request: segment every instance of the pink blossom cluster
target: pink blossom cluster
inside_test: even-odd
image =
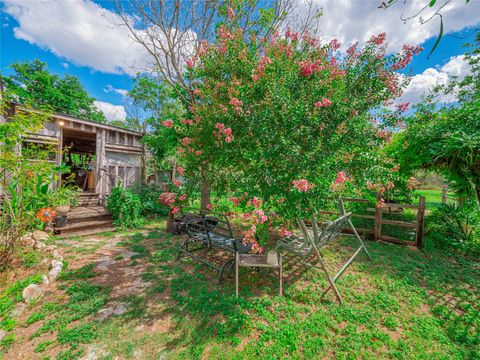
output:
[[[193,124],[193,120],[189,119],[181,119],[180,122],[185,125],[191,125]]]
[[[181,201],[185,201],[187,197],[187,195],[186,194],[182,194],[179,198],[178,200]]]
[[[233,9],[230,7],[229,8],[228,6],[227,13],[229,20],[233,22],[235,17],[235,13]]]
[[[176,170],[181,176],[185,176],[185,169],[180,165],[178,165]]]
[[[311,62],[308,58],[307,60],[299,62],[300,68],[300,75],[306,77],[308,77],[315,73],[320,71],[323,70],[323,66],[321,66],[319,60],[314,61],[316,62]]]
[[[244,103],[240,100],[236,98],[231,98],[229,104],[234,107],[235,114],[237,115],[242,112],[242,108],[241,107],[243,104]]]
[[[269,218],[265,215],[263,210],[262,209],[258,209],[253,211],[256,216],[255,221],[258,223],[265,223],[268,219]]]
[[[220,139],[224,138],[225,142],[230,143],[234,138],[234,136],[232,134],[232,130],[229,126],[228,128],[222,123],[217,123],[216,122],[215,127],[218,131],[216,133],[217,138]]]
[[[405,112],[409,110],[410,108],[410,102],[406,102],[401,104],[396,105],[396,107],[399,112]]]
[[[250,243],[253,254],[254,253],[261,253],[263,252],[263,248],[259,245],[255,238],[256,232],[256,225],[253,224],[248,230],[242,233],[243,237],[243,241],[242,242],[244,246],[248,246]]]
[[[411,177],[407,180],[407,189],[411,190],[415,189],[415,188],[417,184],[417,181],[416,180],[413,176]]]
[[[198,89],[194,89],[193,93],[197,96],[201,94],[201,91]]]
[[[423,49],[422,47],[418,46],[404,45],[402,50],[403,50],[402,58],[398,61],[391,65],[391,69],[396,70],[404,68],[410,63],[413,57],[413,55],[418,55]]]
[[[371,181],[367,181],[366,184],[366,188],[371,191],[375,191],[381,193],[381,194],[385,193],[386,190],[394,188],[394,183],[392,182],[390,182],[385,185],[384,185],[380,183],[372,183]]]
[[[318,40],[313,37],[311,37],[308,33],[304,33],[302,37],[303,41],[309,45],[313,47],[317,46],[318,44]]]
[[[376,208],[381,208],[385,207],[385,200],[382,198],[380,198],[376,203]]]
[[[229,200],[230,201],[235,205],[233,206],[238,206],[240,202],[240,199],[236,197],[230,197]]]
[[[347,50],[346,52],[350,57],[355,58],[358,54],[357,55],[357,50],[358,42],[356,42],[350,46]]]
[[[369,39],[368,43],[374,44],[377,45],[381,45],[385,42],[386,38],[386,33],[384,32],[376,36],[374,35]]]
[[[235,35],[227,30],[227,28],[223,25],[221,25],[218,30],[218,36],[223,40],[231,40],[235,38]]]
[[[349,180],[349,179],[344,171],[341,171],[337,173],[337,176],[335,182],[337,184],[342,184]]]
[[[178,207],[173,207],[171,211],[173,215],[174,214],[175,214],[179,212],[180,210],[180,208]]]
[[[330,107],[332,103],[331,100],[327,99],[328,98],[323,97],[321,101],[320,101],[315,102],[314,106],[317,108]]]
[[[349,179],[344,171],[341,171],[337,173],[337,176],[334,182],[331,186],[331,189],[334,191],[341,191],[344,189],[344,185]]]
[[[172,180],[174,186],[179,187],[181,186],[181,182],[179,180],[175,179]]]
[[[293,41],[297,41],[299,38],[299,32],[294,32],[289,28],[288,27],[285,34],[285,38],[288,38],[292,40]]]
[[[164,121],[163,120],[162,125],[167,128],[172,128],[174,124],[173,120],[169,119],[168,119]]]
[[[377,136],[382,139],[388,142],[392,141],[391,140],[391,133],[386,130],[382,129],[377,131]]]
[[[254,197],[249,200],[248,199],[247,205],[250,205],[255,207],[256,208],[260,207],[261,205],[261,200],[256,196]]]
[[[195,57],[193,57],[191,58],[186,60],[186,63],[187,67],[192,68],[194,67],[196,61]]]
[[[280,236],[283,238],[292,236],[293,234],[292,232],[285,228],[282,228],[280,231]]]
[[[189,146],[189,145],[193,140],[193,139],[188,137],[184,137],[181,141],[184,146]]]
[[[252,75],[252,79],[253,81],[257,81],[264,75],[266,66],[272,63],[271,59],[266,55],[264,55],[260,60],[259,65],[254,71],[254,72]]]
[[[293,180],[292,183],[294,188],[302,192],[306,192],[310,189],[314,187],[314,184],[308,182],[308,180],[304,179],[301,179],[297,180]]]
[[[329,44],[329,48],[333,51],[335,51],[339,49],[341,45],[337,39],[332,39]]]

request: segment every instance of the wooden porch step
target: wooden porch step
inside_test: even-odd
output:
[[[67,224],[67,226],[60,228],[55,229],[62,235],[69,233],[73,233],[82,232],[88,230],[105,231],[98,228],[109,228],[113,227],[113,223],[110,219],[108,220],[86,221],[79,222],[75,223]]]
[[[100,206],[78,206],[80,207],[73,208],[67,215],[68,222],[69,224],[91,220],[106,220],[112,218],[111,214],[104,208]]]
[[[116,231],[116,228],[112,226],[105,226],[103,227],[97,227],[86,229],[75,231],[63,233],[64,232],[60,232],[59,236],[66,238],[68,238],[74,236],[83,236],[92,235],[109,231]]]

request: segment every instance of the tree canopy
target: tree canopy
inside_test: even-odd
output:
[[[68,75],[60,76],[51,73],[48,69],[47,64],[37,59],[31,61],[14,63],[11,66],[15,73],[10,76],[2,76],[2,80],[7,90],[7,94],[10,94],[9,100],[39,108],[48,108],[54,111],[95,121],[102,122],[107,122],[104,113],[97,109],[94,103],[95,99],[91,97],[76,77]]]

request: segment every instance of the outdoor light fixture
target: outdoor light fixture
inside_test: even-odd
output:
[[[59,125],[62,126],[66,125],[65,124],[64,121],[59,121]]]

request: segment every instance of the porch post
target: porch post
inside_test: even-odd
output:
[[[101,199],[105,193],[105,185],[104,187],[105,179],[105,172],[106,168],[105,159],[106,158],[105,149],[106,138],[105,129],[97,128],[96,143],[96,193],[100,194]]]

